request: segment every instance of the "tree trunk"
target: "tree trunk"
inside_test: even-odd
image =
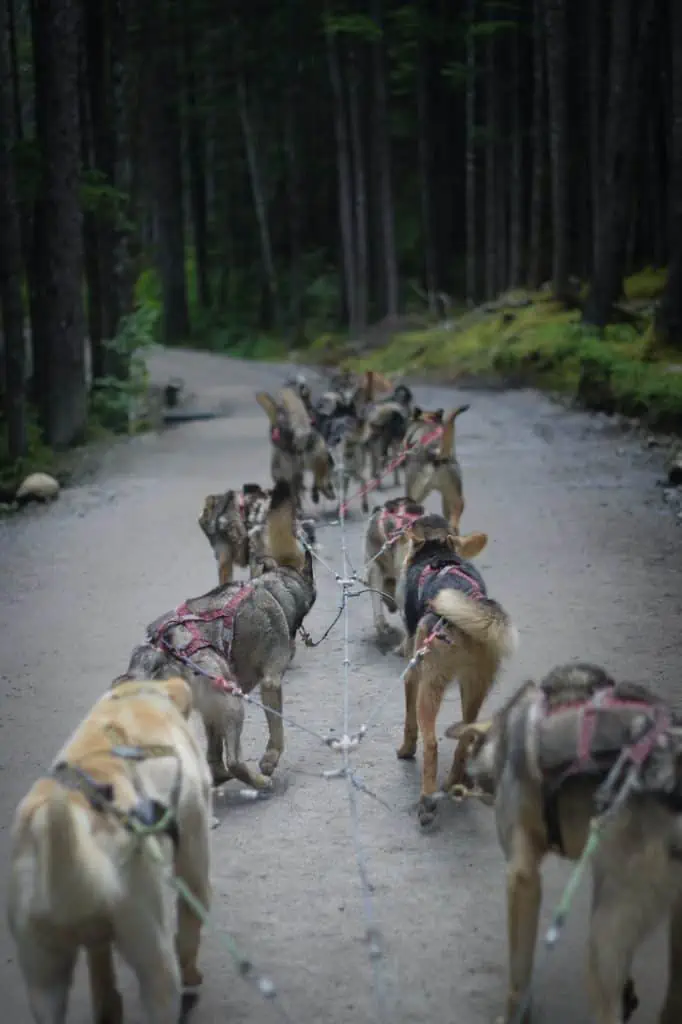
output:
[[[669,225],[670,251],[668,282],[657,313],[655,326],[658,339],[663,344],[682,350],[682,6],[678,3],[672,3],[671,8],[672,101],[670,168],[669,177]]]
[[[495,296],[497,289],[498,204],[497,199],[496,163],[498,130],[498,89],[496,75],[496,40],[493,34],[486,39],[486,131],[485,154],[485,298],[489,300]],[[491,9],[488,15],[489,21],[493,21],[495,17]]]
[[[431,203],[431,163],[428,78],[428,66],[423,24],[418,29],[416,76],[417,140],[418,152],[419,188],[422,230],[422,244],[424,260],[424,275],[429,314],[435,315],[437,308],[437,277],[435,244]]]
[[[523,122],[521,91],[522,75],[521,50],[522,42],[518,24],[513,32],[512,47],[512,132],[510,174],[510,243],[508,283],[513,288],[517,288],[523,283],[524,199],[523,155]]]
[[[532,171],[530,213],[528,282],[530,289],[538,289],[543,280],[545,265],[543,227],[545,203],[545,190],[547,161],[545,87],[545,61],[542,7],[543,0],[534,0],[533,25],[533,99],[532,122]]]
[[[549,104],[549,137],[550,147],[553,245],[552,250],[552,283],[554,295],[560,299],[566,296],[568,289],[570,237],[568,215],[568,183],[569,163],[568,140],[566,0],[544,0],[547,41],[547,69]]]
[[[185,239],[183,209],[183,192],[178,80],[178,64],[176,50],[177,33],[174,14],[170,4],[157,0],[155,38],[147,37],[151,47],[150,57],[153,67],[149,129],[153,194],[155,203],[156,223],[155,256],[161,284],[163,304],[162,337],[169,344],[185,341],[190,334],[185,265]]]
[[[350,151],[350,142],[345,110],[337,40],[335,32],[326,31],[328,61],[334,108],[334,125],[337,153],[338,202],[343,271],[346,299],[346,312],[351,333],[356,333],[358,323],[354,232],[353,227],[352,202],[352,181]]]
[[[637,6],[638,16],[635,22],[632,0],[614,0],[612,11],[612,46],[604,173],[601,191],[601,211],[597,241],[597,263],[583,317],[585,322],[600,329],[608,324],[613,305],[621,290],[631,207],[635,148],[643,101],[641,94],[643,64],[647,55],[657,0],[645,0]]]
[[[365,155],[362,134],[359,101],[359,73],[357,52],[351,49],[348,64],[348,84],[350,134],[353,157],[354,201],[356,288],[356,303],[358,328],[361,332],[366,329],[368,320],[368,271],[367,188],[365,168]]]
[[[132,106],[131,71],[131,48],[129,44],[129,0],[111,0],[111,52],[110,56],[113,152],[113,179],[116,187],[124,197],[122,208],[114,228],[112,242],[112,322],[118,327],[121,318],[129,313],[133,304],[134,271],[132,265],[130,224],[133,217],[133,182],[131,148],[131,128],[130,111]],[[109,355],[109,372],[123,380],[129,373],[128,354],[118,351]]]
[[[465,116],[466,129],[465,170],[465,193],[466,209],[465,213],[466,241],[466,300],[472,306],[478,299],[478,259],[476,206],[477,202],[476,147],[475,135],[476,131],[476,46],[473,31],[476,12],[476,0],[469,0],[467,16],[466,73]]]
[[[600,205],[600,176],[601,172],[603,117],[602,111],[603,79],[603,11],[601,5],[591,2],[588,6],[589,86],[590,178],[590,193],[592,212],[592,273],[596,265],[597,252],[596,248],[599,231]]]
[[[24,318],[21,286],[22,265],[21,229],[12,150],[17,128],[13,124],[12,107],[10,102],[12,74],[10,52],[10,39],[5,10],[0,8],[0,239],[0,307],[2,314],[3,340],[3,371],[4,409],[7,431],[7,453],[11,462],[25,455],[28,447],[25,378]]]
[[[92,379],[97,380],[106,374],[103,339],[102,293],[98,235],[96,212],[92,209],[85,209],[83,215],[83,232],[84,266],[87,289],[87,321],[91,363]],[[88,106],[88,92],[86,80],[85,54],[81,54],[79,73],[79,114],[81,134],[81,166],[89,171],[93,171],[92,120]]]
[[[84,353],[84,320],[82,300],[82,220],[80,202],[80,143],[77,88],[78,76],[79,0],[35,0],[32,11],[36,88],[36,123],[41,162],[42,253],[37,280],[37,299],[42,311],[38,322],[35,353],[42,361],[39,374],[39,414],[46,442],[56,448],[66,447],[82,439],[86,429],[87,405]]]
[[[198,108],[197,99],[197,79],[192,17],[187,0],[183,0],[185,82],[187,109],[187,142],[192,220],[194,240],[198,301],[202,309],[210,309],[211,302],[210,278],[208,260],[208,241],[206,175],[206,155],[204,119]]]
[[[304,334],[303,311],[302,240],[303,201],[296,112],[299,99],[298,76],[298,68],[291,68],[289,86],[286,93],[284,138],[287,163],[287,186],[289,223],[290,295],[289,309],[292,326],[292,336],[295,344],[301,343]]]
[[[269,326],[281,327],[278,285],[274,259],[265,191],[258,154],[255,130],[250,116],[246,84],[242,71],[237,76],[237,99],[248,165],[251,188],[259,235],[263,269],[269,302]]]
[[[384,286],[384,313],[390,317],[397,317],[399,307],[399,279],[395,236],[393,192],[391,164],[391,144],[389,128],[389,106],[387,88],[386,50],[384,37],[383,0],[372,0],[371,9],[373,19],[381,34],[373,46],[374,68],[374,101],[375,119],[374,130],[379,179],[382,255]]]

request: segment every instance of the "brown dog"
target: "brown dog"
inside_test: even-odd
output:
[[[193,705],[190,687],[178,677],[163,681],[130,683],[102,696],[61,751],[48,774],[34,784],[17,809],[13,827],[8,919],[35,1024],[61,1024],[66,1018],[68,998],[79,950],[85,948],[88,956],[94,1021],[118,1024],[123,1020],[122,1001],[116,985],[111,947],[116,947],[136,974],[148,1024],[165,1024],[180,1019],[182,994],[202,982],[197,962],[202,924],[191,908],[179,897],[177,931],[174,941],[172,915],[167,914],[168,878],[174,873],[205,908],[210,904],[209,825],[211,818],[211,782],[207,764],[187,721]],[[136,833],[134,826],[148,829],[144,838]]]
[[[396,588],[408,538],[407,533],[408,526],[426,513],[424,507],[410,502],[404,498],[396,498],[374,508],[368,521],[365,537],[365,562],[368,585],[372,588],[371,597],[374,625],[379,641],[389,634],[390,629],[382,610],[382,603],[392,614],[397,610],[396,597]]]
[[[505,1023],[530,1020],[529,994],[541,899],[541,862],[549,852],[574,861],[583,855],[600,796],[611,811],[599,826],[598,840],[592,854],[593,898],[589,942],[589,992],[595,1024],[618,1024],[629,1019],[638,1003],[630,973],[635,950],[657,923],[671,911],[669,986],[659,1024],[675,1024],[682,1020],[682,724],[644,687],[614,682],[602,668],[581,662],[557,667],[538,686],[531,681],[520,688],[490,722],[450,726],[445,735],[460,739],[459,750],[469,748],[468,767],[473,783],[494,796],[497,830],[507,863],[507,905],[509,948],[509,985]],[[640,764],[631,777],[636,780],[634,793],[614,803],[618,790],[611,772],[624,751],[636,748]],[[625,768],[632,772],[632,762],[625,761]]]
[[[503,658],[512,654],[517,642],[516,631],[504,609],[488,597],[483,579],[469,560],[485,548],[487,536],[478,532],[461,538],[455,526],[439,515],[425,515],[409,528],[407,549],[398,586],[398,597],[406,629],[405,653],[411,658],[414,651],[423,650],[423,656],[410,666],[405,677],[405,719],[403,743],[396,754],[403,760],[416,755],[418,736],[421,732],[424,751],[422,782],[418,814],[421,825],[430,825],[436,814],[437,758],[436,719],[446,691],[455,677],[459,682],[464,722],[474,722],[482,704],[493,684]],[[465,781],[464,761],[456,753],[445,787],[446,791]]]
[[[441,494],[443,516],[447,519],[459,523],[464,509],[464,501],[461,468],[455,454],[455,419],[469,409],[470,405],[464,405],[449,413],[444,422],[441,438],[428,445],[412,445],[405,461],[405,492],[412,502],[423,503],[431,492],[437,491]],[[433,422],[435,414],[422,414],[423,423]]]
[[[218,577],[220,585],[232,582],[234,565],[244,568],[250,567],[251,545],[250,541],[254,531],[265,524],[270,492],[253,483],[248,483],[238,490],[229,490],[222,494],[206,495],[202,512],[198,521],[213,550],[218,566]]]

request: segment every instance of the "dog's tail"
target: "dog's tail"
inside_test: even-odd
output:
[[[447,589],[439,592],[430,603],[434,612],[459,629],[473,640],[486,646],[497,658],[509,657],[516,649],[518,642],[518,633],[507,614],[496,602],[488,600],[475,600],[454,589]]]
[[[296,516],[291,484],[285,480],[279,480],[272,491],[267,518],[269,552],[279,565],[301,570],[305,560],[296,535]]]
[[[450,459],[454,454],[455,436],[455,420],[461,414],[469,410],[470,404],[465,404],[452,411],[446,418],[443,433],[441,437],[440,452],[439,451],[440,458]]]
[[[45,914],[56,924],[67,924],[77,918],[89,917],[110,907],[120,895],[120,884],[113,861],[98,845],[92,834],[90,817],[84,808],[76,805],[65,789],[58,785],[46,802],[35,811],[32,824],[37,856],[36,886],[34,910]]]

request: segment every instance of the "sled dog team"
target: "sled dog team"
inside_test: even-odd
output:
[[[553,668],[540,683],[525,682],[488,722],[477,719],[503,660],[513,654],[518,634],[507,611],[491,597],[473,559],[487,546],[486,534],[459,532],[465,506],[462,473],[454,448],[455,420],[468,406],[451,411],[420,409],[408,387],[369,372],[360,378],[338,373],[317,401],[303,377],[255,397],[269,419],[273,487],[268,490],[254,483],[206,497],[199,521],[218,562],[218,586],[160,616],[149,627],[126,667],[96,703],[15,811],[7,915],[35,1024],[64,1023],[77,954],[87,952],[94,1024],[122,1024],[123,1009],[114,971],[113,950],[118,950],[136,974],[148,1024],[176,1022],[197,997],[202,977],[198,962],[202,923],[195,906],[210,910],[211,789],[234,778],[256,790],[268,790],[284,749],[282,679],[294,655],[296,638],[316,600],[314,524],[303,513],[306,473],[312,477],[311,498],[348,503],[352,483],[366,515],[365,565],[377,641],[384,645],[393,633],[384,612],[399,613],[405,633],[396,651],[404,660],[405,714],[399,758],[415,758],[420,735],[423,755],[417,822],[424,829],[435,820],[438,793],[479,795],[492,802],[507,871],[508,987],[503,1024],[530,1021],[529,993],[541,898],[541,863],[548,852],[576,862],[589,846],[594,883],[588,951],[590,1005],[596,1024],[620,1024],[631,1017],[638,1004],[630,966],[643,937],[667,914],[670,919],[670,977],[659,1024],[682,1023],[682,720],[644,687],[613,679],[599,666],[579,662]],[[458,682],[463,719],[444,733],[456,742],[452,764],[439,785],[436,721],[446,690]],[[267,744],[256,769],[243,760],[240,743],[246,702],[257,687],[267,724]],[[368,494],[390,473],[404,494],[369,509]],[[190,721],[192,711],[202,718],[207,748],[202,750]],[[441,495],[442,514],[428,513],[423,503],[432,491]],[[236,566],[248,571],[246,579],[234,580]]]

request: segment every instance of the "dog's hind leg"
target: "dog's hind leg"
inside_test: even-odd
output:
[[[438,759],[438,743],[436,733],[436,722],[445,692],[446,684],[442,678],[429,677],[427,674],[429,666],[422,663],[417,698],[417,720],[423,746],[423,756],[422,779],[418,813],[419,822],[423,826],[431,825],[436,813],[436,806],[434,795],[438,789],[437,779]]]
[[[175,859],[175,873],[184,883],[198,902],[207,912],[210,908],[211,893],[210,888],[208,831],[203,808],[200,814],[196,808],[191,816],[183,816],[180,844]],[[180,970],[184,1001],[196,1001],[197,991],[203,979],[197,964],[201,936],[202,922],[183,896],[179,893],[177,905],[177,930],[175,945]]]
[[[413,759],[416,753],[418,737],[417,699],[420,677],[420,667],[413,667],[406,675],[404,680],[405,700],[405,713],[403,742],[397,753],[398,759]]]
[[[677,899],[672,908],[669,925],[669,970],[668,987],[664,1006],[661,1013],[660,1024],[678,1024],[682,1019],[682,899]]]
[[[69,993],[72,981],[76,958],[72,951],[60,952],[54,947],[44,948],[34,941],[27,948],[22,940],[19,949],[20,964],[27,988],[30,1007],[35,1024],[65,1024]]]
[[[89,948],[87,954],[88,960],[93,1020],[97,1024],[122,1024],[123,1018],[123,1005],[121,996],[117,988],[115,974],[112,947],[108,942]]]
[[[128,905],[125,913],[120,914],[116,929],[116,943],[122,955],[134,972],[138,981],[140,996],[148,1024],[168,1024],[179,1020],[182,1006],[182,992],[180,968],[177,960],[169,915],[162,908],[163,896],[161,892],[154,892],[155,884],[165,884],[161,879],[155,880],[146,875],[139,907]]]
[[[221,551],[218,563],[219,584],[224,585],[232,581],[233,573],[233,558],[231,553],[226,551]]]
[[[477,720],[480,709],[493,684],[497,667],[496,663],[481,654],[479,658],[466,663],[461,666],[458,674],[462,708],[462,720],[464,725],[473,724]],[[444,787],[446,792],[457,785],[464,784],[470,788],[470,781],[466,772],[467,744],[457,744],[454,755],[453,762]]]
[[[207,759],[211,773],[214,787],[221,786],[231,778],[231,774],[225,766],[223,758],[223,735],[221,730],[212,722],[204,722],[205,730],[207,738]]]
[[[638,1003],[633,983],[630,977],[630,969],[637,946],[656,923],[655,908],[642,905],[642,897],[633,887],[629,893],[623,890],[623,876],[617,874],[613,880],[597,860],[594,865],[593,897],[588,948],[588,982],[591,1006],[596,1024],[620,1024],[632,1014]],[[679,1013],[670,1019],[680,1020]],[[676,953],[679,958],[680,948],[679,944]]]
[[[368,577],[373,618],[375,630],[379,638],[386,635],[390,628],[383,612],[382,605],[383,599],[380,593],[383,593],[384,581],[381,571],[374,560],[370,567]]]
[[[241,748],[241,735],[244,719],[244,705],[240,703],[236,708],[229,708],[226,703],[223,713],[223,735],[225,743],[225,748],[227,768],[230,776],[257,790],[266,790],[271,788],[272,784],[271,780],[265,775],[255,771],[242,761]]]
[[[284,749],[284,736],[283,721],[281,717],[283,706],[281,679],[266,676],[261,682],[260,687],[261,699],[264,706],[268,726],[269,736],[267,747],[259,763],[259,767],[265,776],[272,776],[278,764]]]
[[[530,837],[522,828],[517,828],[511,836],[507,869],[507,916],[509,963],[509,984],[506,1013],[506,1021],[523,1024],[530,1019],[530,988],[542,892],[541,879],[539,868],[541,854],[534,846]]]

